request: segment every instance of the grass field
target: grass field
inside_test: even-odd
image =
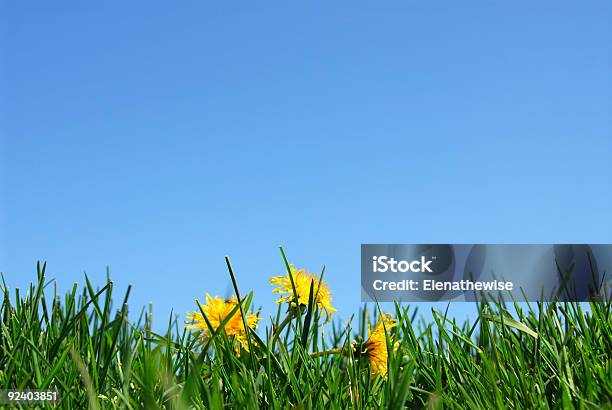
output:
[[[381,312],[373,305],[357,314],[346,328],[325,317],[333,312],[325,297],[326,285],[318,277],[301,275],[289,269],[286,277],[277,279],[275,285],[293,290],[278,306],[276,317],[258,319],[252,308],[257,298],[270,298],[274,295],[254,295],[240,288],[228,258],[228,266],[237,299],[233,300],[210,299],[195,308],[192,319],[170,320],[163,335],[151,331],[149,310],[144,310],[135,323],[127,319],[128,293],[117,295],[110,280],[99,288],[85,278],[84,285],[59,298],[45,276],[45,264],[38,264],[37,281],[26,291],[9,291],[3,278],[0,355],[0,389],[57,389],[61,395],[58,407],[67,409],[98,408],[156,409],[211,408],[467,408],[612,408],[612,322],[610,301],[592,302],[587,312],[577,303],[520,304],[480,303],[475,321],[458,325],[437,311],[431,324],[416,320],[415,306],[398,305],[380,322]],[[197,328],[188,330],[185,320]]]

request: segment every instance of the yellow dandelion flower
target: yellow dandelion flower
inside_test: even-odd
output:
[[[216,331],[221,324],[232,312],[238,304],[238,300],[233,296],[228,300],[224,300],[217,296],[213,298],[208,294],[206,294],[206,305],[199,305],[208,319],[212,328]],[[237,342],[235,346],[238,354],[241,345],[248,352],[248,345],[245,327],[239,310],[236,311],[227,322],[224,327],[225,332],[230,339],[235,338],[233,339]],[[193,313],[186,316],[190,321],[187,328],[200,330],[202,338],[206,340],[211,336],[210,330],[202,313],[198,312]],[[246,318],[247,326],[254,330],[259,320],[261,320],[256,313],[247,313]]]
[[[328,321],[332,314],[336,309],[331,306],[332,299],[330,291],[326,282],[319,279],[318,275],[310,273],[301,269],[295,269],[293,263],[290,267],[294,283],[299,305],[303,306],[307,306],[309,301],[311,282],[314,281],[313,290],[316,296],[315,304],[317,309],[322,309],[325,313]],[[270,284],[278,286],[272,290],[282,296],[276,303],[290,302],[295,305],[293,290],[289,274],[282,276],[273,276],[270,280]]]
[[[372,332],[369,326],[368,329],[368,339],[363,346],[362,354],[368,357],[370,364],[370,371],[372,375],[379,375],[383,377],[386,377],[388,369],[387,370],[388,352],[386,337],[388,331],[396,326],[396,322],[393,318],[392,315],[387,313],[381,316],[377,322]]]

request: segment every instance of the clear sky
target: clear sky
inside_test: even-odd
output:
[[[255,290],[255,302],[271,314],[270,276],[284,272],[278,246],[283,244],[292,262],[315,271],[327,264],[327,276],[340,317],[346,318],[360,306],[359,253],[361,243],[543,243],[612,242],[612,31],[611,2],[448,1],[332,2],[247,2],[222,5],[217,2],[61,2],[0,2],[0,268],[12,288],[34,281],[36,259],[48,260],[49,273],[65,291],[87,271],[100,284],[108,265],[119,290],[133,283],[132,311],[152,301],[158,318],[164,321],[172,308],[183,316],[205,292],[225,296],[231,288],[223,257],[231,255],[242,291]],[[452,312],[463,317],[472,306],[459,303]]]

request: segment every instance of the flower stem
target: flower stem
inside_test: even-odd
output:
[[[272,339],[270,349],[272,352],[274,349],[275,345],[283,330],[291,321],[294,317],[294,312],[290,309],[288,314],[275,330],[272,336]]]
[[[339,354],[343,353],[343,348],[334,348],[336,349],[332,349],[319,352],[314,352],[309,355],[313,358],[316,358],[322,356],[335,354]]]

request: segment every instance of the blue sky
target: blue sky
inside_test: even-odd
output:
[[[405,2],[376,5],[357,2],[236,4],[224,5],[203,2],[95,4],[90,2],[25,4],[2,2],[0,22],[0,269],[13,289],[34,280],[36,259],[47,260],[50,275],[66,290],[86,272],[101,284],[107,265],[120,290],[133,283],[132,311],[152,301],[158,318],[164,322],[171,308],[183,316],[205,292],[226,295],[231,287],[223,257],[230,254],[243,291],[254,289],[256,303],[272,314],[269,276],[284,272],[278,246],[282,244],[295,264],[317,271],[324,263],[340,318],[346,318],[359,307],[359,244],[363,243],[545,243],[612,242],[612,135],[611,30],[612,7],[609,2]],[[451,311],[462,318],[472,306],[458,303]]]

